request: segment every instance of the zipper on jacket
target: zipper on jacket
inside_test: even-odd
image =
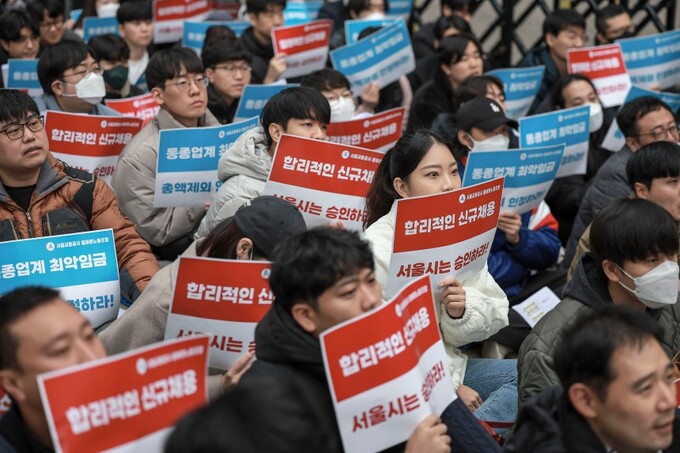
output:
[[[24,211],[28,221],[28,229],[30,237],[34,237],[34,235],[32,223],[32,218],[29,211]]]

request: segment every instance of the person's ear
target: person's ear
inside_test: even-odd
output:
[[[63,86],[63,82],[58,79],[52,82],[50,86],[55,96],[62,96],[64,93]]]
[[[9,42],[5,40],[0,40],[0,44],[5,51],[9,53]]]
[[[557,38],[558,37],[550,33],[546,33],[544,36],[544,41],[545,39],[546,45],[550,48],[552,48],[554,45]]]
[[[247,260],[251,259],[252,254],[253,246],[252,240],[244,237],[244,238],[240,239],[236,247],[236,253],[237,259],[242,260]]]
[[[619,267],[612,261],[606,259],[602,261],[602,268],[605,275],[609,281],[613,282],[617,282],[621,279],[617,271]]]
[[[27,397],[17,371],[10,369],[3,370],[0,370],[0,387],[4,388],[7,394],[11,396],[15,401],[20,402],[25,401]]]
[[[208,78],[211,84],[214,83],[214,74],[215,72],[213,68],[205,68],[204,73]]]
[[[256,13],[248,12],[247,15],[248,22],[249,22],[251,26],[254,26],[257,20],[257,15]]]
[[[575,383],[570,386],[567,393],[568,398],[572,405],[579,414],[586,419],[595,419],[599,414],[598,410],[599,402],[599,398],[591,388],[582,383]]]
[[[304,331],[313,335],[317,330],[318,324],[316,313],[310,305],[303,303],[295,303],[291,309],[291,314],[293,318]]]
[[[268,130],[273,142],[278,142],[283,134],[285,133],[285,131],[284,127],[277,123],[271,123],[269,126]]]
[[[409,195],[408,184],[401,178],[398,177],[393,180],[393,186],[395,190],[399,195],[402,198],[409,198]]]
[[[648,199],[649,197],[649,188],[642,183],[638,182],[636,182],[633,187],[637,198]],[[653,185],[653,180],[652,183]]]
[[[626,144],[628,147],[633,153],[637,151],[640,147],[636,137],[626,137],[625,140]]]
[[[465,131],[461,130],[457,130],[457,137],[459,142],[464,146],[471,150],[474,146],[474,144],[470,143],[470,139],[468,135]]]
[[[442,63],[440,65],[440,69],[443,71],[448,78],[451,74],[451,70],[449,65]]]
[[[119,36],[124,39],[125,39],[125,28],[123,24],[119,24],[118,26]]]
[[[159,87],[155,87],[151,89],[151,93],[154,100],[157,104],[162,106],[164,103],[164,91]]]

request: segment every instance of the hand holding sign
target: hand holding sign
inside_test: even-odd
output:
[[[440,452],[447,453],[451,451],[450,445],[451,440],[447,433],[447,428],[440,418],[433,414],[431,414],[417,426],[406,445],[405,453],[412,453],[427,452],[436,453]]]
[[[274,56],[269,62],[268,69],[262,84],[270,84],[275,82],[279,80],[287,68],[286,59],[286,54],[282,53]]]
[[[448,313],[452,318],[457,319],[462,318],[465,312],[466,296],[465,290],[460,282],[455,277],[447,277],[438,285],[440,288],[444,288],[441,294],[441,303],[445,305]]]

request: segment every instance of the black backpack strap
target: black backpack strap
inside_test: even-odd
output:
[[[72,201],[80,208],[87,218],[88,224],[91,220],[93,200],[93,195],[97,177],[88,172],[71,167],[65,165],[64,171],[70,179],[81,182],[81,186],[74,196]]]

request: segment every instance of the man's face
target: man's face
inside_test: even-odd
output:
[[[100,67],[97,61],[89,54],[77,67],[65,70],[60,80],[56,80],[52,82],[52,90],[59,99],[59,104],[63,111],[73,113],[86,113],[91,111],[93,107],[90,103],[77,97],[76,85],[85,77],[90,73],[100,71]]]
[[[361,315],[378,307],[381,301],[381,288],[375,277],[374,271],[365,267],[353,275],[346,276],[341,278],[319,296],[316,310],[309,308],[308,313],[309,317],[303,328],[316,336],[333,326]]]
[[[284,19],[283,12],[284,8],[280,5],[272,4],[268,4],[267,11],[256,13],[249,13],[248,16],[256,37],[262,42],[271,42],[271,29],[284,25]]]
[[[639,197],[647,199],[659,205],[669,212],[676,222],[680,222],[680,175],[653,179],[650,188],[642,187],[636,187],[636,192]]]
[[[89,322],[64,300],[56,299],[52,302],[41,305],[11,324],[9,329],[18,346],[16,352],[18,369],[0,370],[5,389],[20,405],[37,411],[42,408],[36,377],[40,374],[64,368],[107,356],[104,347],[95,334]]]
[[[220,96],[229,100],[230,102],[241,97],[245,86],[250,84],[252,68],[248,62],[244,60],[233,60],[220,63],[213,68],[207,68],[205,72],[213,86]]]
[[[164,86],[152,88],[152,93],[156,102],[166,110],[179,122],[188,127],[196,127],[197,121],[205,115],[207,107],[207,91],[206,87],[202,81],[207,78],[204,74],[188,73],[184,69],[178,76],[165,82]]]
[[[20,121],[0,122],[0,169],[0,181],[9,186],[15,185],[11,181],[36,179],[47,156],[49,148],[47,136],[44,127],[35,133],[27,127],[20,124],[30,123],[34,129],[38,129],[39,124],[35,122],[41,118],[38,113],[28,112]],[[6,132],[10,134],[23,132],[23,136],[11,140]]]
[[[124,24],[119,25],[119,30],[120,34],[129,45],[143,47],[149,46],[153,38],[153,28],[151,20],[136,20],[123,23]]]
[[[327,124],[318,121],[314,119],[298,119],[294,118],[289,120],[284,130],[285,133],[305,138],[308,138],[320,140],[325,140],[326,138]]]
[[[606,30],[603,35],[600,35],[600,39],[603,44],[612,42],[627,35],[632,35],[635,31],[635,27],[628,13],[624,13],[606,20]]]
[[[363,19],[371,15],[376,14],[384,14],[386,13],[384,0],[369,0],[368,5],[367,3],[367,8],[359,12],[358,19]]]
[[[638,131],[637,135],[633,137],[627,137],[626,142],[632,151],[636,151],[640,148],[650,143],[658,141],[667,141],[676,142],[680,141],[675,119],[671,112],[663,108],[659,108],[646,114],[637,120]]]
[[[568,27],[560,31],[556,36],[549,33],[545,35],[547,45],[553,58],[566,62],[568,49],[575,48],[580,48],[584,46],[586,40],[585,31],[583,28],[576,26],[568,26]]]
[[[26,27],[20,29],[20,38],[14,41],[0,41],[3,48],[9,55],[10,58],[28,59],[32,59],[36,58],[39,50],[39,37],[36,36],[30,28]]]
[[[55,18],[49,17],[47,12],[45,11],[43,15],[43,19],[40,24],[40,39],[45,45],[50,46],[58,43],[61,41],[64,30],[63,26],[64,22],[64,17],[61,15]]]
[[[617,349],[611,359],[611,366],[615,376],[614,380],[609,384],[604,402],[594,397],[593,408],[596,417],[589,419],[591,426],[602,442],[616,451],[654,452],[669,447],[673,439],[673,421],[675,417],[676,393],[670,360],[656,339],[649,338],[641,349],[635,345]]]

